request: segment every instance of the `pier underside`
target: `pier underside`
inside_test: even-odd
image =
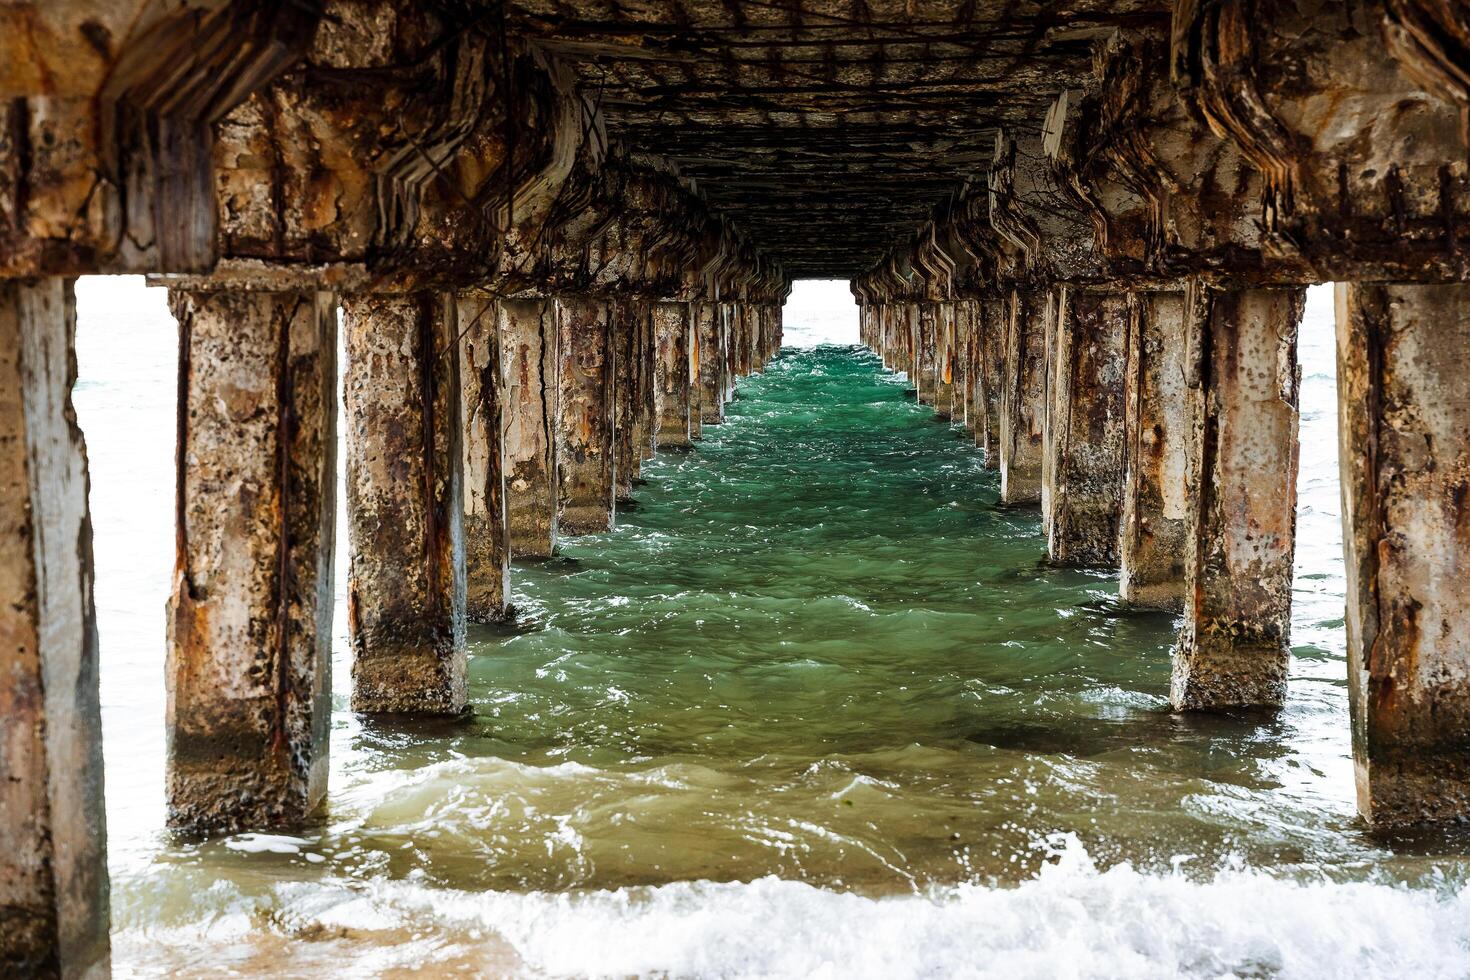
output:
[[[1122,607],[1180,614],[1170,701],[1177,712],[1279,709],[1287,690],[1300,399],[1297,335],[1307,285],[1337,282],[1351,731],[1361,815],[1375,829],[1470,819],[1470,594],[1456,570],[1470,554],[1465,353],[1470,347],[1470,8],[1441,0],[1254,3],[1250,0],[830,0],[597,2],[340,0],[129,0],[109,5],[64,1],[0,7],[0,577],[9,586],[0,623],[0,974],[105,974],[108,914],[97,660],[86,449],[71,406],[76,276],[137,272],[168,288],[179,325],[177,565],[168,612],[169,824],[200,835],[291,827],[311,818],[326,795],[336,501],[346,506],[353,710],[388,723],[467,712],[466,625],[509,619],[510,560],[550,558],[564,539],[613,531],[654,452],[695,452],[747,376],[761,372],[783,347],[783,304],[795,279],[849,279],[865,343],[998,469],[1001,505],[1040,508],[1050,564],[1118,572]],[[335,488],[337,431],[345,432],[346,487]]]

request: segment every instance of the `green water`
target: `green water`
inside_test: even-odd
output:
[[[1397,845],[1367,836],[1353,814],[1340,643],[1341,592],[1302,596],[1328,612],[1305,624],[1292,666],[1292,702],[1277,716],[1177,717],[1166,711],[1172,619],[1117,610],[1115,576],[1046,567],[1038,512],[997,506],[997,482],[963,430],[937,420],[869,352],[846,346],[787,351],[753,379],[692,452],[659,454],[614,533],[564,541],[555,560],[516,567],[517,627],[471,634],[471,721],[372,726],[346,712],[347,669],[339,651],[331,797],[323,825],[291,838],[248,835],[198,846],[165,839],[127,849],[118,883],[121,957],[149,972],[308,972],[353,963],[353,975],[644,972],[684,975],[955,975],[992,922],[1019,915],[1005,950],[1039,945],[1035,976],[1065,967],[1069,941],[1031,935],[1036,918],[1072,922],[1099,955],[1145,955],[1138,971],[1312,975],[1324,953],[1291,945],[1313,935],[1336,956],[1387,922],[1457,922],[1468,916],[1462,843],[1446,835]],[[1157,920],[1192,924],[1148,941],[1097,930],[1097,923],[1131,922],[1138,902]],[[919,905],[873,907],[876,922],[907,924],[876,940],[854,899],[922,898]],[[1462,962],[1466,929],[1444,927],[1431,964]],[[1208,914],[1257,929],[1189,933]],[[1320,541],[1304,541],[1302,561],[1327,568]],[[1306,511],[1332,488],[1304,480]],[[1311,882],[1347,891],[1301,892]]]

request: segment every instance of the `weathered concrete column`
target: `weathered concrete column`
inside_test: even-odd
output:
[[[1338,286],[1338,333],[1340,429],[1347,592],[1347,636],[1353,744],[1359,811],[1373,827],[1384,828],[1470,817],[1470,635],[1465,628],[1470,599],[1470,537],[1467,533],[1466,494],[1470,447],[1470,285],[1404,285],[1356,284]]]
[[[659,353],[654,314],[656,302],[648,300],[640,300],[638,325],[639,329],[639,410],[640,414],[638,448],[642,460],[653,459],[658,444],[659,424],[658,370]]]
[[[611,337],[614,350],[614,479],[616,503],[631,500],[634,482],[641,469],[641,455],[638,450],[642,421],[639,410],[638,374],[640,353],[638,346],[641,336],[637,318],[642,305],[626,297],[615,297],[609,307]]]
[[[936,415],[943,420],[951,420],[956,417],[955,400],[956,356],[956,329],[954,304],[950,302],[936,302],[929,305],[932,310],[936,344],[934,403]],[[962,408],[959,413],[962,419]]]
[[[689,416],[690,438],[695,441],[702,439],[702,395],[701,380],[703,352],[701,348],[701,327],[699,321],[702,308],[706,308],[709,304],[699,301],[692,301],[688,304],[690,321],[690,327],[688,336],[690,369],[690,411]]]
[[[364,295],[344,298],[344,396],[347,430],[347,505],[350,549],[348,611],[353,660],[353,710],[369,713],[459,714],[466,708],[466,609],[462,428],[457,314],[452,294],[420,293],[405,295]]]
[[[962,426],[973,435],[975,429],[975,387],[971,374],[971,341],[975,303],[968,301],[955,301],[950,304],[955,338],[953,356],[953,421]]]
[[[464,523],[466,562],[466,615],[470,622],[485,623],[504,620],[510,611],[510,540],[505,485],[505,450],[503,400],[506,389],[500,334],[500,316],[497,303],[487,295],[466,293],[457,296],[458,327],[461,364],[461,412],[464,425]]]
[[[1118,562],[1118,545],[1124,475],[1124,383],[1131,301],[1126,293],[1067,288],[1059,292],[1050,385],[1051,405],[1047,502],[1049,506],[1048,553],[1050,562],[1061,565],[1114,567]]]
[[[559,532],[574,535],[604,532],[613,527],[615,502],[614,437],[614,392],[615,352],[612,342],[608,300],[587,295],[562,295],[554,301],[561,364],[558,426]]]
[[[168,612],[167,793],[169,826],[194,831],[237,831],[293,825],[305,820],[325,795],[328,767],[336,498],[336,302],[328,293],[174,292],[170,295],[180,337],[176,512],[176,566]]]
[[[691,445],[690,420],[691,357],[690,344],[691,330],[689,304],[680,302],[660,302],[654,308],[654,324],[658,347],[658,447],[681,448]]]
[[[98,641],[93,600],[93,570],[86,447],[73,410],[75,310],[71,280],[0,281],[0,596],[0,785],[0,972],[8,976],[106,977],[110,966],[109,901],[98,680]]]
[[[916,330],[915,362],[913,379],[919,403],[931,406],[936,406],[939,364],[939,356],[935,304],[926,302],[909,304],[913,311],[910,316]]]
[[[1128,371],[1125,386],[1125,441],[1127,458],[1120,540],[1120,598],[1134,606],[1172,610],[1183,609],[1185,583],[1185,560],[1190,524],[1190,452],[1200,405],[1197,390],[1187,384],[1190,340],[1185,292],[1181,291],[1137,293],[1129,326]]]
[[[696,328],[699,340],[699,367],[698,380],[700,415],[702,424],[721,424],[724,419],[724,380],[725,356],[722,317],[723,304],[702,302],[694,304]]]
[[[741,377],[749,377],[753,372],[753,343],[756,329],[755,322],[757,314],[754,303],[742,302],[737,307],[739,314],[738,323],[737,373]]]
[[[724,368],[723,372],[724,402],[728,403],[734,396],[738,374],[738,356],[740,313],[741,305],[732,301],[721,304],[723,312],[723,321],[721,325],[724,349]]]
[[[559,506],[555,426],[559,413],[558,342],[551,302],[543,299],[502,299],[496,302],[507,385],[502,405],[504,416],[507,511],[512,557],[551,557],[555,546]]]
[[[976,302],[972,330],[972,361],[979,418],[975,425],[976,442],[984,451],[985,465],[998,470],[1000,458],[1000,425],[1003,385],[1005,377],[1005,346],[1008,334],[1009,300],[997,297],[987,297]]]
[[[1297,288],[1217,290],[1192,288],[1191,315],[1199,325],[1200,375],[1204,406],[1197,429],[1190,486],[1197,488],[1186,565],[1185,622],[1175,649],[1171,698],[1176,711],[1239,706],[1279,706],[1285,697],[1290,621],[1296,498],[1299,369],[1296,362],[1296,339],[1305,293]]]
[[[897,371],[897,360],[894,339],[893,316],[893,304],[885,303],[875,305],[879,343],[879,350],[884,368],[890,371]]]
[[[1005,340],[1004,375],[1001,379],[998,431],[1002,502],[1007,504],[1038,503],[1041,495],[1044,400],[1046,318],[1055,314],[1047,292],[1014,290],[1006,302],[1004,318]]]
[[[764,369],[766,358],[766,335],[769,328],[768,321],[768,306],[763,303],[752,303],[750,307],[751,353],[751,373],[761,373]]]

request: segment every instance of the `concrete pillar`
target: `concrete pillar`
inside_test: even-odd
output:
[[[176,566],[168,612],[167,793],[169,826],[194,831],[232,832],[300,824],[325,795],[328,767],[336,498],[336,302],[328,293],[174,292],[171,296],[180,338],[176,513]]]
[[[638,324],[640,332],[639,347],[639,393],[640,406],[639,453],[643,460],[653,459],[658,443],[659,424],[658,405],[658,365],[659,353],[654,320],[655,301],[640,300]]]
[[[1198,325],[1199,379],[1204,405],[1196,431],[1191,486],[1196,488],[1186,563],[1185,622],[1175,649],[1171,698],[1176,711],[1241,706],[1280,706],[1285,696],[1292,585],[1298,445],[1296,337],[1305,297],[1302,289],[1247,289],[1218,291],[1192,288],[1191,315]]]
[[[884,368],[890,371],[897,371],[897,361],[894,348],[892,308],[890,303],[875,304],[875,314],[879,344],[879,350]]]
[[[1002,502],[1008,504],[1038,503],[1041,499],[1044,402],[1046,318],[1055,314],[1048,292],[1014,290],[1006,302],[1004,314],[1005,343],[1003,360],[1004,374],[1000,381],[998,436]]]
[[[1338,378],[1347,593],[1347,631],[1353,751],[1360,813],[1375,829],[1470,818],[1470,637],[1465,628],[1470,601],[1470,528],[1466,505],[1470,451],[1470,285],[1338,285]]]
[[[766,336],[768,329],[768,306],[764,303],[752,303],[750,307],[751,353],[751,373],[761,373],[764,369],[766,358]]]
[[[1177,611],[1183,608],[1191,491],[1189,455],[1200,405],[1197,390],[1187,384],[1190,340],[1185,293],[1181,291],[1137,293],[1129,325],[1128,368],[1125,384],[1125,425],[1126,465],[1120,545],[1120,598],[1133,606]]]
[[[461,401],[456,309],[452,294],[426,293],[403,295],[362,295],[343,299],[346,362],[344,383],[347,436],[347,509],[350,549],[348,611],[353,660],[353,710],[368,713],[458,714],[466,708],[466,602]]]
[[[910,316],[916,327],[915,363],[913,380],[917,391],[917,399],[921,404],[935,406],[937,398],[939,365],[939,351],[938,330],[936,322],[936,304],[926,302],[910,304],[913,311]]]
[[[639,476],[642,459],[638,450],[640,438],[646,438],[646,430],[639,410],[640,330],[638,319],[642,304],[627,297],[618,297],[612,300],[609,308],[612,342],[614,350],[614,459],[613,464],[616,502],[631,500],[634,480]]]
[[[699,341],[698,380],[700,415],[702,424],[721,424],[724,418],[724,378],[725,356],[722,322],[723,304],[713,303],[696,303],[695,308],[695,323]]]
[[[1095,567],[1117,567],[1125,462],[1124,387],[1131,302],[1127,293],[1068,288],[1059,293],[1050,385],[1051,409],[1047,475],[1049,487],[1048,557],[1053,564]]]
[[[461,412],[464,425],[464,523],[466,558],[466,612],[469,622],[485,623],[504,620],[510,612],[510,542],[505,481],[504,399],[506,382],[503,366],[498,303],[486,295],[465,293],[457,297],[459,347],[461,362]]]
[[[551,302],[543,299],[501,299],[497,303],[503,360],[508,384],[503,402],[508,526],[513,557],[549,558],[553,553],[557,533],[558,493],[555,423],[559,413],[558,342]]]
[[[976,424],[976,442],[984,451],[987,468],[998,469],[1000,464],[1000,429],[1004,382],[1007,376],[1005,355],[1008,332],[1010,303],[1007,298],[987,297],[977,302],[973,327],[975,387],[980,416]]]
[[[753,352],[752,348],[755,331],[756,310],[754,304],[742,301],[737,307],[739,315],[738,320],[737,373],[741,377],[747,377],[753,373]]]
[[[691,379],[690,324],[689,304],[680,302],[660,302],[654,308],[654,324],[658,347],[658,447],[663,448],[682,448],[691,445],[690,418],[691,411],[690,398]]]
[[[93,573],[86,450],[73,410],[75,308],[71,280],[0,281],[0,596],[0,789],[0,972],[8,976],[106,977],[110,969],[109,901],[98,680],[98,642],[92,591]]]
[[[563,295],[554,302],[560,358],[557,463],[559,486],[558,530],[561,534],[574,535],[605,532],[613,526],[615,501],[614,440],[614,392],[615,352],[612,344],[609,305],[605,299],[584,295]]]
[[[728,403],[734,397],[738,372],[738,357],[740,310],[740,304],[732,302],[722,303],[723,319],[721,326],[724,349],[724,368],[723,372],[724,402]]]
[[[948,421],[956,418],[955,401],[956,353],[956,329],[954,304],[950,302],[937,302],[929,305],[933,312],[936,344],[935,383],[934,405],[936,414],[940,419]]]
[[[975,304],[971,301],[956,301],[950,304],[955,333],[953,361],[953,420],[973,435],[976,426],[975,411],[975,387],[971,373],[972,363],[971,341]]]
[[[689,349],[690,390],[689,394],[690,408],[689,417],[690,439],[695,441],[702,439],[702,393],[701,380],[703,352],[701,348],[702,329],[699,321],[702,312],[710,305],[701,301],[693,301],[688,304],[690,323],[688,339]]]

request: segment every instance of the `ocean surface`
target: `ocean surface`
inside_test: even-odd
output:
[[[351,715],[340,558],[330,801],[320,824],[291,835],[246,834],[202,844],[173,839],[163,829],[164,606],[171,576],[176,329],[161,292],[121,277],[80,282],[77,407],[91,454],[116,973],[120,977],[668,976],[673,977],[1470,977],[1470,839],[1451,831],[1389,840],[1369,835],[1355,817],[1348,731],[1331,292],[1314,289],[1303,329],[1302,464],[1290,701],[1277,716],[1176,717],[1166,710],[1172,619],[1117,610],[1115,576],[1046,568],[1038,513],[997,508],[997,482],[963,432],[936,420],[856,340],[856,311],[844,284],[800,284],[787,311],[787,347],[762,376],[743,380],[728,417],[692,452],[659,456],[614,533],[564,541],[557,559],[514,569],[516,626],[471,633],[472,721],[373,725]]]

